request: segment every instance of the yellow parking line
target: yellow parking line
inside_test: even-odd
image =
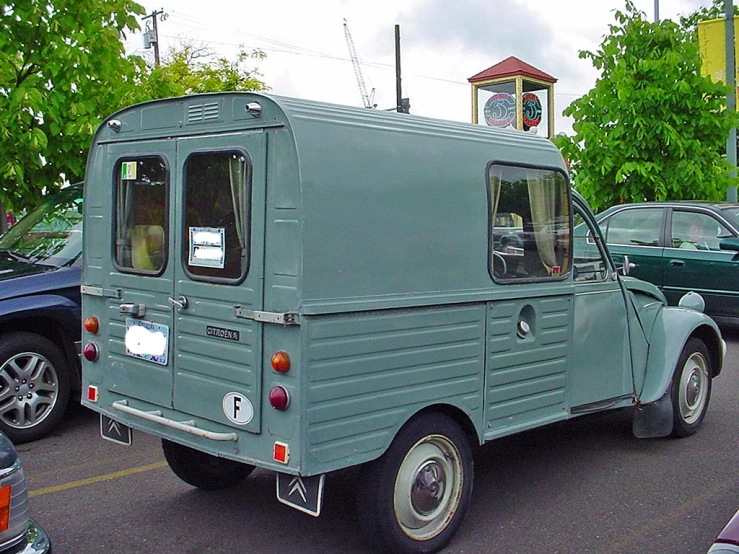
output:
[[[135,467],[129,469],[80,480],[28,492],[29,498],[37,497],[43,495],[83,486],[104,481],[115,479],[132,475],[138,473],[161,468],[167,466],[167,462],[163,461],[148,465]]]

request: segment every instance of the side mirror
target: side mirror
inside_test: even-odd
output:
[[[629,261],[628,255],[623,255],[623,261],[622,265],[618,268],[624,276],[628,276],[630,274],[630,270],[637,266]]]
[[[719,243],[719,248],[722,250],[736,251],[735,252],[739,251],[739,238],[733,237],[729,238],[722,239]]]

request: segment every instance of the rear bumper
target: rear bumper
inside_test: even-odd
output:
[[[0,550],[0,554],[52,554],[51,542],[46,533],[33,519],[30,519],[26,533],[22,541],[4,550]]]

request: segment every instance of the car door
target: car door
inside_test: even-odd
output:
[[[172,261],[174,268],[173,298],[176,351],[173,399],[174,409],[228,425],[237,425],[247,431],[259,432],[261,424],[261,387],[262,323],[241,316],[246,312],[263,310],[263,262],[266,167],[266,132],[254,131],[210,136],[204,149],[202,137],[178,139],[178,154],[181,176],[173,199],[177,207],[174,228],[178,237]]]
[[[577,200],[574,204],[575,212],[575,221],[573,247],[573,278],[575,285],[573,341],[569,369],[568,403],[572,413],[587,411],[594,407],[602,406],[603,402],[615,402],[631,397],[633,389],[628,316],[623,290],[603,248],[594,222]]]
[[[632,265],[629,271],[631,276],[654,283],[658,286],[662,286],[664,266],[662,240],[664,233],[664,221],[665,209],[661,207],[649,206],[627,206],[618,210],[599,223],[610,252],[615,262],[620,265],[623,261],[623,256],[628,255],[629,261]]]
[[[110,390],[124,395],[167,407],[171,407],[173,372],[171,341],[173,323],[172,310],[167,299],[172,295],[173,265],[169,260],[171,250],[170,215],[172,186],[177,177],[175,140],[154,140],[107,145],[107,157],[111,162],[103,179],[112,179],[113,187],[95,186],[90,188],[85,209],[91,212],[92,241],[95,231],[105,232],[105,224],[112,203],[113,267],[108,268],[103,255],[108,253],[102,248],[89,248],[87,264],[91,274],[101,268],[103,290],[120,291],[105,297],[108,304],[107,316],[110,320],[110,364],[117,368],[111,372]]]
[[[670,304],[676,304],[685,293],[693,291],[702,295],[706,304],[705,312],[712,316],[726,317],[739,315],[739,259],[734,251],[721,250],[718,245],[721,239],[737,236],[727,226],[708,210],[681,208],[670,209],[668,246],[665,250],[665,258],[663,291]]]

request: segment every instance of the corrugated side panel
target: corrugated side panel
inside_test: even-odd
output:
[[[486,397],[486,439],[561,419],[566,418],[565,396],[570,312],[572,305],[571,296],[555,296],[490,303],[487,335],[488,339]],[[516,332],[518,321],[523,317],[532,329],[526,338],[519,338]]]
[[[477,423],[481,418],[484,356],[485,304],[452,307],[368,312],[346,315],[307,318],[303,324],[308,344],[303,368],[307,377],[306,461],[312,471],[325,471],[366,461],[380,455],[389,444],[400,426],[414,413],[425,406],[442,403],[458,406]]]

